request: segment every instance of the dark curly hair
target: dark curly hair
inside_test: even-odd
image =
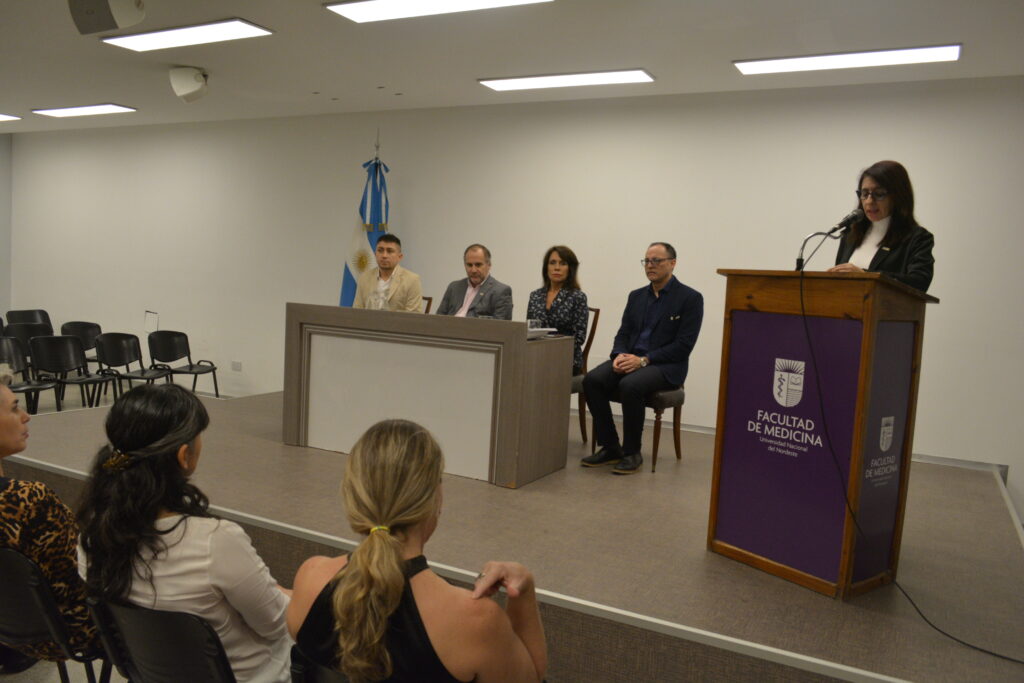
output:
[[[137,562],[144,579],[152,581],[152,576],[142,561],[144,548],[150,556],[166,548],[163,536],[171,530],[160,532],[155,527],[156,518],[163,512],[179,513],[185,516],[211,517],[207,496],[188,481],[188,475],[179,464],[177,454],[182,445],[193,447],[198,436],[210,424],[207,411],[200,401],[185,388],[172,384],[137,386],[121,396],[112,407],[104,424],[108,441],[97,453],[81,501],[77,517],[81,532],[81,542],[88,564],[86,583],[89,592],[107,600],[122,600],[128,596]]]

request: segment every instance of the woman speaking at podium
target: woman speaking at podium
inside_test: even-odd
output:
[[[875,163],[861,173],[857,193],[863,217],[852,225],[840,242],[835,265],[827,272],[879,272],[922,291],[927,291],[933,276],[934,259],[932,253],[934,238],[930,232],[918,224],[914,216],[914,199],[912,186],[906,169],[896,161],[884,160]]]

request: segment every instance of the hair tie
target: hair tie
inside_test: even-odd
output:
[[[370,534],[380,531],[386,533],[390,533],[390,527],[383,525],[379,525],[371,528]]]
[[[119,472],[128,468],[132,463],[132,458],[111,445],[111,455],[103,462],[102,467],[107,470]]]

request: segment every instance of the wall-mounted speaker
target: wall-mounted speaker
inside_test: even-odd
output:
[[[142,21],[145,15],[143,0],[68,0],[69,9],[78,30],[82,35],[128,27],[137,24]]]

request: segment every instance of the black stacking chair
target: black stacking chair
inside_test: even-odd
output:
[[[348,683],[349,679],[339,671],[325,667],[309,659],[297,645],[293,645],[291,651],[291,677],[292,683]]]
[[[44,323],[49,326],[52,334],[52,324],[47,311],[40,309],[28,309],[24,310],[12,310],[7,312],[7,320],[8,324],[15,323]]]
[[[3,336],[0,340],[0,363],[7,363],[15,374],[21,374],[22,382],[16,382],[9,387],[12,392],[25,394],[26,400],[26,408],[30,414],[35,414],[38,410],[38,401],[39,393],[46,390],[54,390],[57,411],[61,411],[61,400],[59,386],[56,381],[39,381],[32,379],[29,370],[29,365],[22,351],[20,342],[16,338]]]
[[[91,358],[88,354],[95,349],[96,344],[95,340],[102,332],[101,326],[97,323],[82,321],[69,321],[61,325],[61,335],[67,335],[76,336],[81,340],[84,352],[88,355],[86,358],[87,362],[98,363],[95,353]]]
[[[18,340],[22,348],[23,355],[27,357],[31,356],[31,351],[30,342],[32,338],[39,336],[48,336],[53,334],[53,330],[49,323],[41,322],[23,322],[21,323],[9,323],[4,329],[4,336],[13,337]]]
[[[130,333],[101,333],[95,340],[95,347],[98,361],[102,368],[98,373],[115,378],[114,393],[115,399],[122,391],[122,381],[127,381],[130,390],[134,381],[141,381],[150,384],[159,379],[170,381],[171,370],[163,368],[145,369],[138,337]],[[131,363],[138,363],[138,370],[132,370]]]
[[[60,647],[67,659],[83,664],[89,683],[97,683],[92,663],[98,658],[90,653],[74,651],[71,646],[69,629],[60,612],[47,581],[37,564],[16,550],[5,548],[0,550],[0,575],[3,579],[0,583],[0,642],[9,645],[18,645],[52,641]],[[109,662],[103,661],[99,681],[105,683],[110,680],[111,666]],[[70,683],[65,661],[57,661],[57,666],[62,683]]]
[[[113,377],[90,374],[81,342],[77,337],[69,335],[36,336],[30,341],[33,372],[36,379],[42,381],[55,381],[60,385],[61,393],[68,386],[79,386],[81,393],[82,405],[92,407],[99,404],[100,389],[113,382]]]
[[[194,364],[191,358],[187,334],[177,331],[162,330],[149,333],[148,342],[153,369],[167,369],[173,374],[184,374],[193,376],[193,383],[192,390],[195,392],[198,375],[212,373],[215,391],[215,396],[219,398],[219,391],[216,373],[216,367],[210,360],[200,360]],[[187,365],[172,367],[166,364],[178,361],[183,358],[187,358]]]
[[[235,678],[222,644],[213,628],[202,618],[188,613],[156,610],[137,606],[102,601],[90,596],[87,602],[108,658],[122,675],[134,683],[234,683]]]

